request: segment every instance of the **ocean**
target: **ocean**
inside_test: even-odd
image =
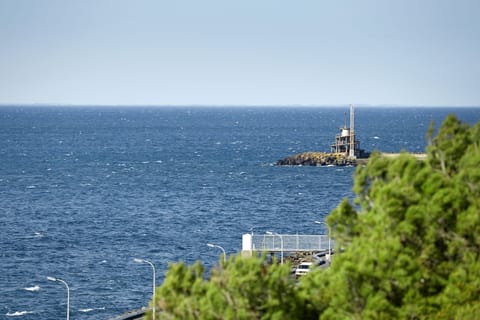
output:
[[[0,110],[0,255],[0,319],[64,319],[66,310],[66,289],[62,283],[47,280],[47,276],[64,280],[70,287],[71,319],[107,319],[146,305],[151,297],[152,271],[149,265],[135,263],[134,258],[146,259],[155,265],[157,286],[161,284],[169,263],[184,261],[190,264],[200,259],[208,270],[219,261],[221,251],[206,245],[212,243],[223,247],[229,255],[241,251],[242,233],[316,234],[325,233],[314,221],[321,220],[346,197],[352,199],[353,167],[281,167],[273,165],[277,160],[303,151],[327,151],[348,116],[348,107],[92,107],[2,106]],[[454,113],[463,121],[473,124],[480,120],[480,108],[356,107],[355,129],[362,148],[367,150],[423,152],[427,144],[426,133],[431,121],[439,126],[447,114]]]

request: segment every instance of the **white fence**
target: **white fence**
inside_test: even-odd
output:
[[[242,241],[242,249],[244,252],[253,251],[282,252],[313,251],[320,251],[329,249],[334,247],[334,240],[330,239],[328,235],[299,235],[271,234],[243,234]]]

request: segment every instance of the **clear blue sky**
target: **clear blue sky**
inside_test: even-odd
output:
[[[250,0],[0,0],[0,103],[133,104],[175,105],[191,104],[212,105],[307,105],[368,104],[480,106],[480,0],[376,0],[314,0],[310,1]]]

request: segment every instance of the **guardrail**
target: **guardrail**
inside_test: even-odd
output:
[[[327,235],[301,235],[271,234],[265,234],[261,235],[253,234],[244,234],[242,238],[242,251],[256,251],[279,252],[319,251],[332,249],[336,242]]]

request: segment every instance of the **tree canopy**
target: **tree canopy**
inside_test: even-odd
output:
[[[171,265],[163,285],[156,290],[157,297],[156,307],[163,311],[158,315],[165,319],[293,319],[303,312],[303,304],[298,295],[294,279],[289,276],[290,270],[287,265],[273,264],[267,264],[265,258],[251,257],[244,257],[240,256],[231,256],[226,263],[220,262],[219,266],[212,269],[207,279],[204,269],[199,262],[189,266],[179,263]]]
[[[265,258],[245,258],[233,255],[225,264],[221,263],[206,276],[200,262],[188,267],[181,263],[172,265],[163,284],[157,290],[156,308],[162,311],[156,316],[163,318],[208,319],[329,319],[399,318],[420,319],[475,319],[480,311],[480,122],[472,127],[460,122],[454,115],[447,117],[435,136],[433,125],[428,132],[427,160],[419,161],[406,153],[395,159],[388,159],[374,153],[365,167],[358,167],[354,179],[355,199],[351,202],[345,198],[327,219],[332,236],[336,239],[337,250],[330,268],[314,270],[298,282],[290,276],[290,265],[266,264]]]

